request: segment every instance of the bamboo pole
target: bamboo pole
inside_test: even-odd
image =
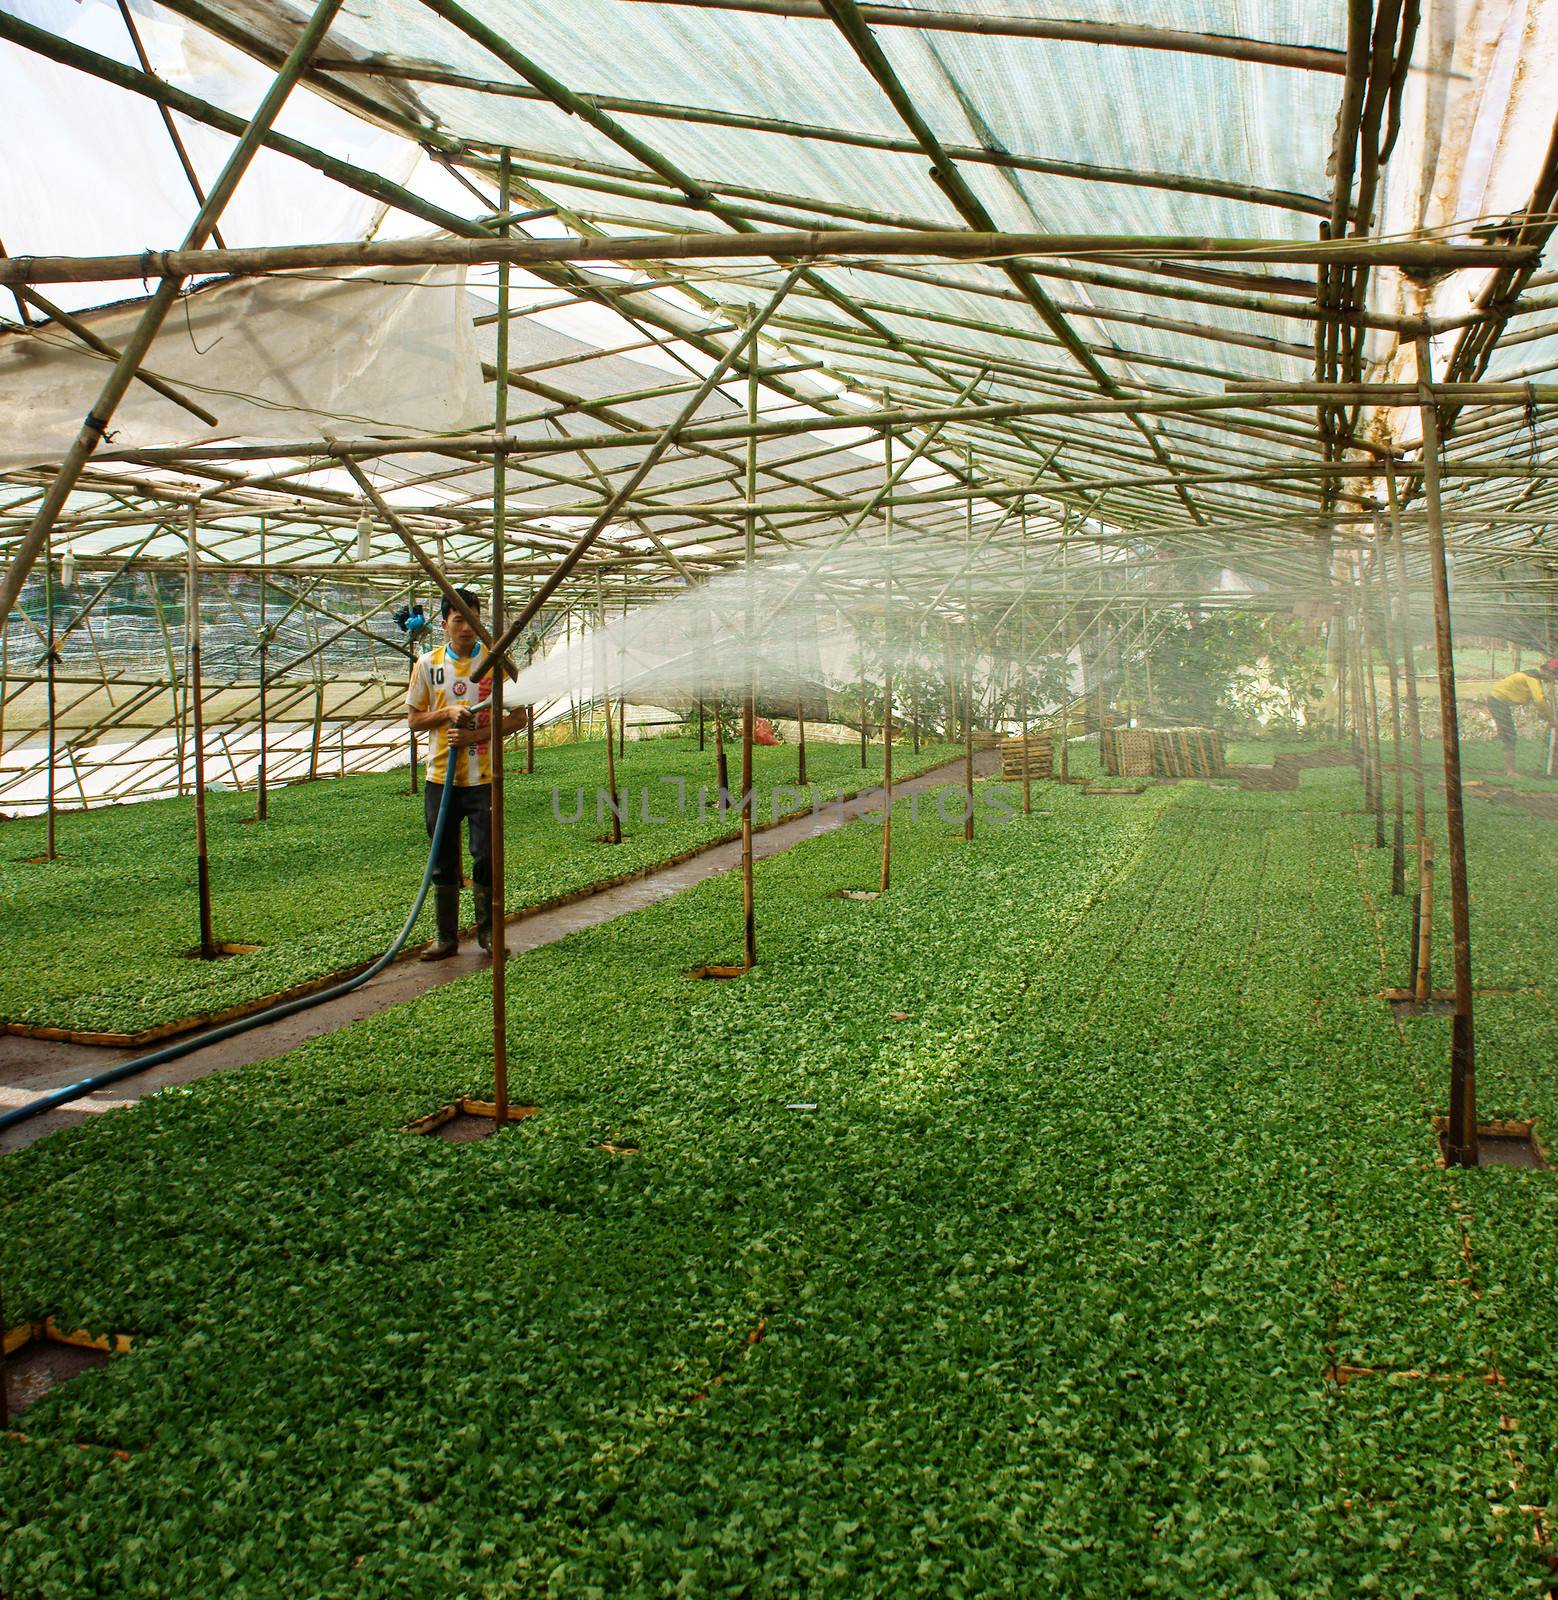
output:
[[[722,812],[730,800],[727,753],[725,747],[723,721],[720,696],[717,691],[712,697],[712,707],[715,743],[718,807]]]
[[[525,769],[526,775],[533,775],[535,768],[535,721],[536,705],[532,702],[527,705],[526,728],[526,762]],[[535,639],[532,635],[527,651],[527,666],[533,662],[536,651]]]
[[[185,272],[165,275],[147,305],[50,484],[28,530],[14,555],[0,590],[0,625],[9,616],[29,571],[92,454],[103,439],[116,410],[176,300],[185,276],[215,269],[201,250],[318,43],[324,38],[343,0],[320,0],[232,152],[185,237],[180,253],[191,263]]]
[[[597,573],[596,584],[596,632],[594,646],[599,669],[597,679],[601,692],[604,723],[607,782],[611,820],[609,842],[614,845],[622,843],[621,806],[616,781],[615,745],[611,709],[611,686],[609,682],[609,651],[604,640],[605,612],[602,582]]]
[[[1377,595],[1385,656],[1387,660],[1393,755],[1392,896],[1404,896],[1404,761],[1402,715],[1397,646],[1392,623],[1390,597],[1385,569],[1386,545],[1384,530],[1377,525],[1375,547],[1371,561],[1374,588]]]
[[[200,600],[196,507],[191,505],[188,512],[187,535],[187,558],[188,562],[186,616],[189,658],[189,690],[191,702],[196,838],[197,890],[199,925],[199,951],[202,959],[213,960],[217,954],[213,931],[207,833],[202,700]]]
[[[754,579],[756,552],[756,516],[750,510],[745,518],[746,644],[745,682],[742,707],[741,796],[741,855],[743,910],[743,966],[750,971],[757,962],[753,840],[753,742],[755,707],[755,650],[757,626]],[[754,428],[748,439],[746,455],[746,487],[748,502],[755,502],[758,471],[757,435],[754,427],[758,419],[759,375],[758,347],[755,338],[750,344],[748,354],[747,415]]]
[[[892,844],[893,768],[893,726],[894,646],[892,629],[893,575],[893,511],[888,507],[884,520],[884,671],[882,733],[884,752],[884,796],[879,893],[886,894],[890,884]],[[890,430],[884,439],[884,468],[887,480],[891,481],[893,462],[893,436]]]
[[[45,860],[51,862],[57,859],[57,647],[55,635],[55,591],[52,552],[52,538],[45,544],[46,667],[47,733],[46,841]]]
[[[912,753],[918,758],[921,749],[920,706],[920,688],[922,645],[922,623],[911,617],[909,638],[910,649],[907,654],[911,669],[910,676],[912,745]]]
[[[1432,947],[1434,888],[1434,840],[1426,834],[1419,842],[1418,858],[1419,886],[1418,900],[1420,912],[1416,929],[1414,999],[1418,1005],[1427,1005],[1432,999]]]
[[[258,687],[259,738],[256,801],[256,820],[262,822],[268,819],[268,674],[267,667],[270,633],[267,621],[267,594],[269,586],[262,575],[259,599],[260,611],[258,669],[259,678]],[[262,516],[259,520],[259,548],[262,573],[266,562],[267,519]],[[413,747],[412,760],[413,781],[415,773],[415,752]]]
[[[829,229],[501,239],[496,236],[331,242],[204,251],[187,241],[177,248],[91,256],[25,255],[0,258],[0,288],[39,283],[82,283],[159,278],[175,283],[194,274],[245,276],[280,272],[439,265],[483,265],[506,261],[522,268],[583,261],[613,263],[745,259],[814,263],[837,259],[902,257],[1008,263],[1018,268],[1050,257],[1137,264],[1165,260],[1388,266],[1431,273],[1533,265],[1540,257],[1536,247],[1516,245],[1457,245],[1425,240],[1346,239],[1314,242],[1251,237],[1009,232],[970,228],[937,231]],[[1384,384],[1281,384],[1280,391],[1342,399],[1393,396],[1411,386]],[[1450,399],[1462,399],[1481,385],[1457,383],[1436,386]],[[1251,382],[1249,393],[1264,393],[1259,383]],[[332,11],[339,0],[322,0]]]
[[[1372,784],[1371,803],[1375,824],[1375,848],[1384,848],[1386,843],[1384,827],[1383,770],[1379,701],[1372,625],[1363,557],[1359,554],[1353,561],[1357,576],[1358,612],[1360,619],[1366,710],[1369,733],[1370,767]]]
[[[166,132],[198,206],[205,206],[207,198],[188,152],[165,102],[158,100],[157,107]],[[126,0],[117,0],[118,9],[143,72],[150,78],[156,77]],[[226,242],[214,221],[211,230],[211,238],[218,248],[226,248]],[[211,419],[211,425],[215,425],[215,419]]]
[[[971,499],[965,504],[964,637],[965,648],[964,679],[964,841],[972,842],[974,835],[973,745],[974,723],[973,674],[974,641],[973,634],[971,572],[969,555],[973,539],[973,503]],[[972,476],[973,457],[971,448],[966,455],[967,472]]]
[[[864,635],[860,636],[859,712],[860,717],[859,740],[859,750],[860,766],[863,771],[867,765],[867,684]]]
[[[1016,15],[984,15],[896,5],[860,4],[859,15],[872,26],[951,31],[988,36],[1023,37],[1206,55],[1334,74],[1346,72],[1346,53],[1327,47],[1299,46],[1218,33],[1195,32],[1113,22],[1061,21]],[[829,15],[826,0],[665,0],[671,4],[785,17],[826,19]]]
[[[1027,520],[1025,509],[1021,521],[1020,567],[1022,594],[1019,630],[1019,709],[1022,745],[1023,779],[1023,815],[1031,815],[1032,807],[1031,784],[1031,755],[1029,745],[1028,666],[1027,549]]]
[[[489,887],[495,1123],[500,1130],[507,1123],[509,1106],[506,1014],[505,831],[504,748],[504,674],[501,661],[490,679],[490,880]],[[505,603],[506,457],[493,457],[492,591],[489,607],[494,636],[503,629]],[[507,428],[510,321],[510,269],[505,263],[498,268],[495,402],[495,429],[501,433]],[[510,204],[509,154],[503,151],[499,190],[500,211],[507,212]]]
[[[1410,761],[1413,781],[1414,839],[1421,864],[1423,843],[1427,835],[1426,790],[1423,765],[1422,728],[1412,633],[1411,592],[1405,560],[1399,502],[1393,458],[1386,457],[1387,505],[1390,519],[1402,648],[1402,670],[1410,745]],[[1414,897],[1408,967],[1410,972],[1417,958],[1420,929],[1423,922],[1423,873],[1420,865],[1418,893]]]
[[[1425,379],[1420,408],[1423,432],[1424,489],[1426,505],[1441,709],[1447,838],[1450,860],[1455,1008],[1452,1031],[1449,1125],[1446,1141],[1446,1158],[1450,1165],[1477,1166],[1479,1157],[1477,1123],[1471,944],[1466,848],[1450,601],[1437,466],[1441,442],[1437,405],[1426,381],[1432,370],[1430,340],[1417,340],[1418,369]]]

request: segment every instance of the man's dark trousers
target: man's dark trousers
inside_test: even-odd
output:
[[[454,784],[432,881],[435,888],[461,888],[463,878],[460,843],[461,819],[468,821],[473,885],[490,889],[491,873],[490,825],[491,790],[489,784]],[[424,785],[424,815],[429,838],[433,833],[442,801],[443,785],[427,781]]]

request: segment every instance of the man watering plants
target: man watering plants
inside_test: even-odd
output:
[[[441,604],[445,643],[419,657],[413,670],[407,695],[408,727],[415,732],[429,731],[433,734],[424,787],[424,813],[430,838],[435,828],[446,781],[454,785],[433,877],[437,938],[419,957],[424,961],[446,960],[458,951],[461,874],[460,824],[463,818],[468,824],[477,940],[483,950],[491,949],[491,676],[474,681],[469,674],[481,650],[476,632],[446,596]],[[522,706],[504,715],[500,737],[524,728],[528,712]],[[457,590],[460,599],[476,614],[481,603],[473,592]]]
[[[1507,776],[1515,776],[1517,736],[1513,709],[1531,704],[1544,714],[1549,710],[1545,687],[1558,682],[1558,658],[1551,658],[1539,667],[1514,672],[1497,683],[1484,703],[1494,720],[1503,748],[1504,769]]]

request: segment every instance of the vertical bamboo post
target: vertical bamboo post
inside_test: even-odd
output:
[[[618,653],[619,678],[618,709],[618,756],[625,759],[626,706],[625,689],[627,679],[626,662],[626,645],[627,631],[624,627]],[[623,606],[624,622],[628,614],[629,603],[624,583]]]
[[[758,478],[757,428],[759,391],[759,343],[754,336],[748,347],[747,419],[749,428],[746,444],[745,521],[746,654],[742,718],[741,781],[741,842],[744,967],[752,970],[757,960],[755,918],[753,835],[753,740],[755,709],[756,612],[754,574],[757,482]]]
[[[267,613],[268,579],[266,574],[267,520],[262,516],[259,520],[260,579],[259,674],[259,740],[256,799],[256,820],[264,822],[268,817],[268,657],[270,640]],[[415,770],[415,756],[413,751],[413,777]]]
[[[1375,592],[1378,600],[1384,652],[1387,660],[1393,755],[1392,895],[1404,895],[1404,771],[1403,738],[1397,647],[1391,617],[1390,595],[1384,569],[1385,555],[1385,539],[1383,530],[1376,522],[1375,545],[1370,564]]]
[[[6,692],[5,687],[9,679],[9,626],[8,621],[0,623],[0,755],[3,755],[4,741]]]
[[[1434,887],[1434,843],[1432,837],[1426,835],[1419,842],[1418,856],[1420,917],[1417,928],[1413,989],[1414,999],[1420,1004],[1426,1004],[1432,999],[1432,942]]]
[[[1028,691],[1028,596],[1026,566],[1027,547],[1026,504],[1024,500],[1020,522],[1020,600],[1021,610],[1019,616],[1019,712],[1021,729],[1023,776],[1023,810],[1025,815],[1031,815],[1032,808],[1031,787],[1031,764]]]
[[[1364,559],[1360,555],[1355,559],[1362,638],[1362,648],[1365,676],[1365,690],[1373,787],[1372,799],[1375,827],[1374,848],[1385,848],[1383,781],[1383,762],[1380,723],[1380,713],[1373,632]]]
[[[971,494],[965,502],[964,615],[965,660],[964,699],[965,748],[964,753],[964,786],[965,790],[964,829],[965,841],[972,841],[974,834],[973,750],[974,712],[973,684],[972,575],[973,500]],[[971,447],[966,453],[966,468],[969,483],[973,483],[973,455]]]
[[[799,787],[806,787],[808,783],[805,711],[804,698],[797,701],[798,742],[797,747],[797,771],[796,782]]]
[[[318,778],[318,766],[324,714],[325,691],[322,679],[316,682],[315,691],[315,705],[308,777],[310,782]]]
[[[866,699],[867,693],[867,684],[864,633],[856,635],[859,639],[860,657],[859,702],[860,725],[859,734],[859,747],[860,765],[863,771],[867,765],[867,749],[868,741]]]
[[[489,742],[490,760],[490,875],[489,894],[495,1123],[500,1130],[508,1120],[508,1088],[506,1007],[505,838],[504,741],[503,725],[505,674],[499,661],[490,672]],[[489,625],[495,639],[505,628],[506,453],[498,449],[493,458],[492,576]],[[506,262],[498,265],[494,433],[502,439],[508,422],[510,269]],[[505,146],[500,150],[499,211],[506,218],[511,204],[510,150]],[[506,221],[500,225],[500,234],[506,237],[511,229]]]
[[[908,653],[910,672],[912,747],[913,754],[917,757],[921,750],[920,709],[920,689],[922,625],[918,620],[913,620],[909,637],[911,649]]]
[[[57,856],[57,650],[54,582],[51,534],[44,548],[46,625],[46,712],[47,718],[46,861],[53,862]]]
[[[957,675],[954,653],[951,617],[944,619],[944,663],[948,693],[947,743],[954,744],[959,742]]]
[[[1403,679],[1414,796],[1414,841],[1421,856],[1421,846],[1427,832],[1425,784],[1423,766],[1422,732],[1414,649],[1412,644],[1411,591],[1406,567],[1394,459],[1388,455],[1385,462],[1388,505],[1398,597]],[[1422,884],[1414,898],[1408,967],[1410,971],[1417,958],[1418,937],[1422,916]]]
[[[610,843],[616,845],[622,843],[621,806],[616,783],[615,746],[611,712],[610,686],[605,676],[609,660],[609,651],[604,640],[605,612],[601,577],[597,571],[596,583],[597,623],[596,651],[600,667],[600,683],[604,720],[606,767],[611,821]]]
[[[569,716],[572,740],[578,743],[580,736],[578,701],[573,680],[573,672],[569,671]],[[564,611],[565,635],[565,657],[571,658],[573,606],[569,605]]]
[[[894,508],[890,497],[885,508],[884,526],[885,584],[883,629],[884,649],[884,693],[882,727],[884,770],[884,796],[879,893],[887,893],[890,884],[892,835],[893,772],[893,723],[894,647],[892,631],[893,575],[892,554]],[[893,431],[889,426],[884,437],[884,466],[886,482],[891,485],[893,472]]]
[[[1069,783],[1069,733],[1071,626],[1071,616],[1069,602],[1067,520],[1063,511],[1061,531],[1061,564],[1062,610],[1061,621],[1063,678],[1060,729],[1059,782]]]
[[[704,752],[706,747],[705,724],[705,698],[700,694],[697,701],[698,723],[698,749],[700,753]]]
[[[197,883],[200,955],[202,959],[214,959],[217,953],[213,934],[208,855],[203,730],[200,605],[197,540],[197,508],[192,502],[188,512],[187,545],[186,628],[188,641],[194,777]]]
[[[1433,593],[1443,749],[1447,841],[1450,859],[1455,1010],[1452,1028],[1449,1122],[1445,1156],[1450,1165],[1476,1166],[1479,1159],[1476,1098],[1471,946],[1466,848],[1448,573],[1442,519],[1439,455],[1441,446],[1437,406],[1431,388],[1431,344],[1426,336],[1417,340],[1423,444],[1423,478]]]
[[[526,728],[526,760],[525,769],[526,775],[533,775],[535,768],[535,703],[527,704]],[[527,647],[527,665],[533,663],[536,650],[536,641],[532,634]]]
[[[722,707],[719,694],[717,690],[712,697],[711,709],[713,716],[715,744],[718,800],[717,809],[722,812],[730,799],[730,790],[728,772],[728,763],[724,740]]]

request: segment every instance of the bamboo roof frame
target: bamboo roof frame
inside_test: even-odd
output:
[[[906,540],[952,538],[969,507],[997,550],[1016,549],[1010,511],[1026,510],[1034,596],[1054,598],[1047,550],[1156,545],[1163,560],[1231,564],[1262,584],[1247,603],[1314,590],[1326,559],[1381,514],[1381,447],[1365,423],[1377,408],[1416,406],[1417,383],[1365,383],[1367,338],[1453,340],[1435,390],[1447,439],[1443,504],[1459,589],[1550,616],[1558,574],[1544,535],[1558,498],[1543,458],[1558,386],[1488,380],[1496,351],[1547,337],[1544,258],[1558,195],[1558,132],[1536,174],[1528,207],[1490,231],[1388,238],[1377,232],[1376,199],[1397,137],[1418,16],[1413,0],[1349,0],[1345,49],[1151,28],[819,0],[616,0],[625,32],[653,5],[833,29],[858,62],[861,92],[884,96],[902,131],[780,118],[566,84],[459,0],[422,0],[447,29],[487,52],[485,75],[342,46],[331,23],[297,80],[366,119],[416,140],[462,183],[473,204],[464,214],[267,127],[253,139],[444,233],[431,239],[142,253],[111,259],[0,255],[0,276],[25,322],[93,343],[90,319],[54,306],[37,284],[317,270],[416,259],[515,263],[529,282],[508,313],[515,327],[543,307],[594,307],[618,320],[620,343],[507,367],[511,432],[396,441],[322,437],[313,449],[254,442],[94,452],[50,531],[79,545],[81,571],[158,573],[178,566],[173,535],[145,532],[174,507],[198,506],[202,566],[273,582],[325,572],[390,606],[421,573],[377,526],[371,560],[351,556],[361,496],[329,469],[337,451],[369,471],[415,538],[438,542],[440,571],[472,580],[490,567],[490,464],[507,466],[505,566],[513,584],[546,583],[584,524],[602,524],[573,570],[580,595],[605,582],[615,601],[648,599],[734,565],[752,518],[759,549],[797,549],[834,536],[841,518],[892,511]],[[1198,58],[1337,83],[1331,193],[950,140],[934,127],[883,41],[902,32],[1053,41]],[[1321,219],[1321,239],[1010,233],[969,181],[971,173],[1047,175],[1078,186],[1222,197],[1273,217]],[[741,170],[697,175],[637,130],[708,128],[925,160],[959,227],[940,216],[872,209],[833,193],[779,193]],[[3,14],[0,39],[145,98],[158,107],[197,199],[201,190],[171,113],[240,135],[245,119],[161,79],[137,36],[135,67]],[[461,137],[423,103],[423,86],[534,106],[587,125],[626,162]],[[745,337],[752,305],[789,271],[795,281],[754,343],[763,394],[755,501],[741,485],[748,428],[733,398],[712,385],[710,407],[668,434],[659,420]],[[1431,323],[1370,304],[1370,277],[1384,267],[1425,276],[1487,272],[1471,311]],[[256,36],[217,0],[170,0],[169,10],[278,69],[303,26],[286,11]],[[46,465],[0,475],[0,550],[17,570],[52,472]],[[861,439],[924,441],[925,478],[886,492]],[[688,374],[601,395],[580,377],[642,353]],[[1410,502],[1422,465],[1399,453],[1408,559],[1422,573],[1421,515]],[[487,191],[502,158],[511,164],[515,211]],[[644,449],[660,441],[668,469],[633,483]],[[1141,588],[1142,604],[1177,603],[1195,589]],[[258,518],[272,541],[263,571],[252,555]],[[559,583],[557,619],[574,606],[572,585]],[[893,579],[913,597],[913,562]],[[200,397],[172,395],[199,416]]]

